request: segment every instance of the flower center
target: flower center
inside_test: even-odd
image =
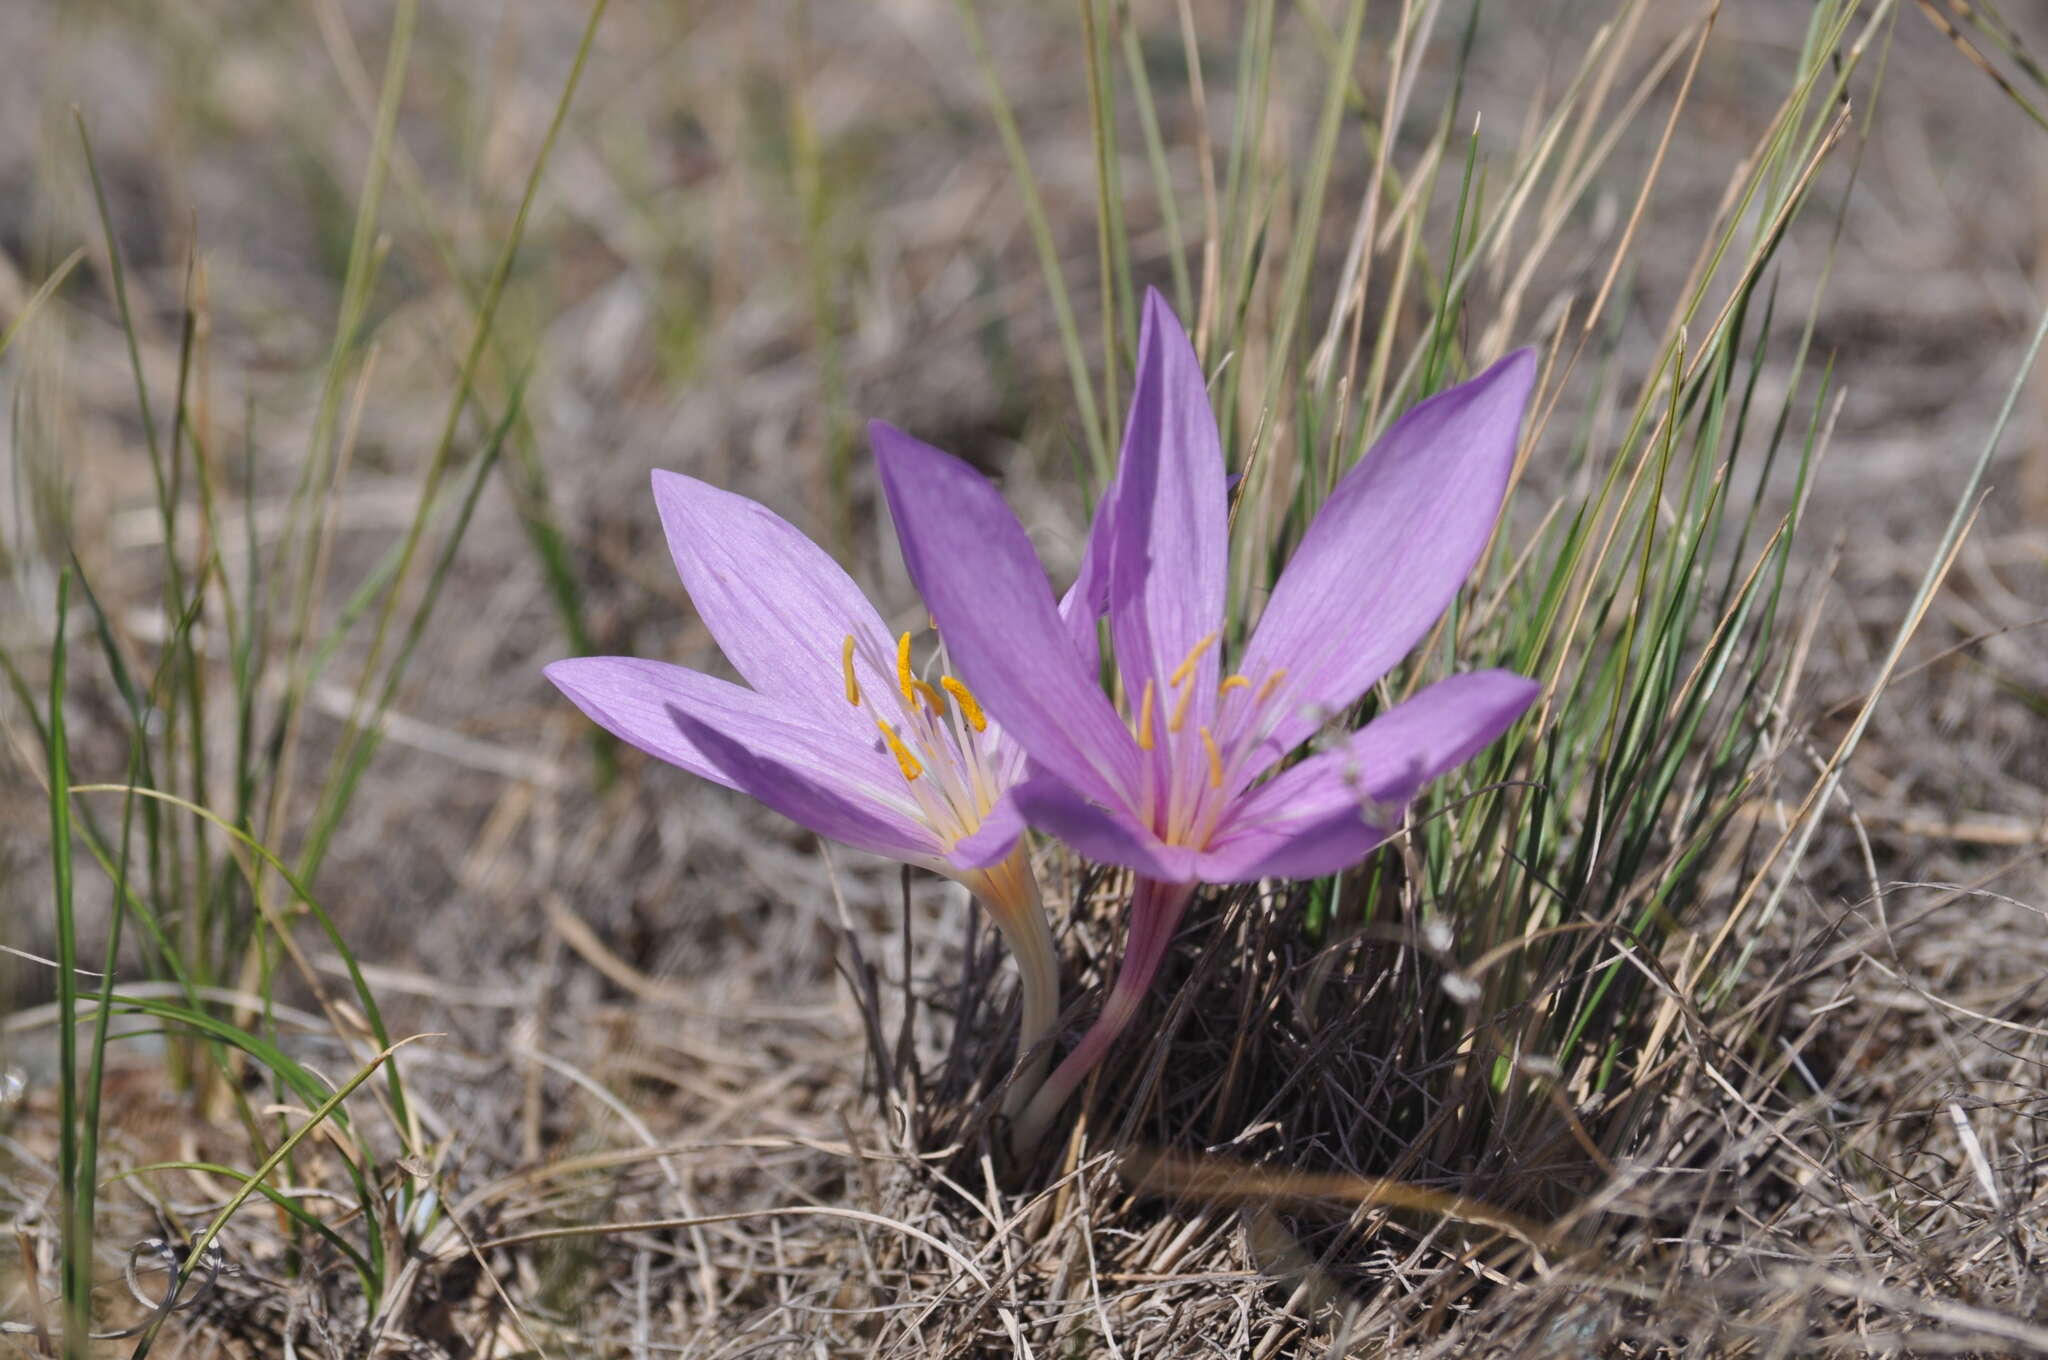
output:
[[[1143,795],[1149,822],[1168,844],[1204,844],[1221,815],[1246,757],[1272,729],[1277,709],[1272,703],[1288,676],[1286,668],[1274,668],[1258,679],[1236,672],[1218,682],[1212,721],[1190,723],[1197,687],[1196,674],[1203,656],[1221,640],[1219,631],[1201,637],[1162,682],[1148,676],[1137,700],[1132,732],[1139,749],[1153,755],[1145,762]]]
[[[872,646],[864,648],[852,632],[843,638],[840,657],[847,701],[871,721],[924,815],[925,821],[949,846],[976,830],[1000,793],[990,759],[987,716],[968,687],[951,675],[940,675],[936,685],[918,676],[912,660],[912,633],[904,632],[897,640],[892,667]],[[873,674],[892,678],[900,704],[893,718],[876,705],[862,684],[857,662]]]

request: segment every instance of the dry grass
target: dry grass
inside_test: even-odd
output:
[[[259,1205],[234,1221],[227,1273],[165,1332],[160,1354],[363,1355],[1731,1355],[2048,1353],[2039,1156],[2048,977],[2048,503],[2008,491],[2048,477],[2048,402],[2023,403],[1982,513],[1776,909],[1741,923],[1748,964],[1719,1005],[1696,995],[1701,952],[1755,877],[1873,680],[2039,306],[2043,138],[1908,5],[1842,231],[1795,237],[1778,287],[1789,298],[1832,276],[1815,332],[1847,387],[1797,563],[1798,682],[1768,731],[1769,764],[1675,932],[1651,946],[1592,918],[1510,999],[1433,927],[1440,904],[1407,872],[1376,929],[1318,936],[1298,895],[1222,894],[1197,905],[1133,1043],[1102,1068],[1067,1136],[1028,1168],[999,1164],[988,1136],[1013,1001],[993,939],[951,891],[817,844],[759,810],[631,757],[595,792],[582,727],[537,677],[566,648],[509,479],[485,500],[379,757],[320,882],[397,1031],[439,1034],[397,1055],[431,1154],[404,1166],[450,1210],[372,1318],[342,1262]],[[856,417],[879,414],[1003,472],[1056,571],[1078,546],[1080,444],[1029,241],[951,9],[901,5],[618,8],[609,16],[507,303],[539,355],[525,407],[575,559],[593,650],[712,660],[665,560],[643,490],[648,466],[675,466],[761,496],[837,544],[887,602],[910,604],[860,459],[839,460]],[[223,538],[277,533],[317,396],[305,382],[340,287],[335,233],[361,169],[386,7],[70,6],[53,1],[0,13],[0,48],[39,56],[0,105],[0,326],[91,221],[63,110],[83,106],[109,178],[154,390],[171,389],[195,222],[209,328],[195,424],[211,449],[257,448],[254,489],[224,502]],[[580,7],[429,4],[394,186],[393,280],[336,535],[331,580],[359,580],[398,535],[467,331],[468,296],[509,216],[576,42]],[[162,587],[120,335],[92,261],[0,371],[19,430],[62,449],[80,555],[130,642],[160,640]],[[1637,237],[1627,310],[1661,319],[1682,290],[1703,219],[1760,125],[1756,76],[1800,41],[1793,5],[1728,4]],[[18,1321],[50,1268],[54,1140],[46,971],[0,955],[0,1183],[27,1265],[0,1265],[0,1318]],[[1095,165],[1067,14],[987,16],[1059,240],[1091,315]],[[186,1094],[147,1037],[115,1046],[103,1165],[247,1159],[228,1106]],[[1476,36],[1461,98],[1509,146],[1588,37],[1571,6],[1498,7]],[[1520,304],[1526,317],[1597,286],[1669,107],[1653,100]],[[46,955],[44,799],[17,729],[0,776],[1,943]],[[110,1184],[98,1223],[111,1279],[122,1243],[182,1235],[233,1191],[225,1178],[164,1172]],[[1532,1018],[1619,959],[1634,1000],[1610,1016],[1620,1080],[1527,1049]],[[1115,887],[1052,861],[1076,1023],[1115,960]],[[80,776],[120,779],[127,751],[111,680],[88,670],[74,686]],[[1290,28],[1271,138],[1276,158],[1308,142],[1323,68],[1314,42]],[[294,1054],[339,1081],[358,1061],[324,1021],[279,1014]],[[48,632],[48,564],[9,561],[30,611],[0,621],[10,647]],[[306,771],[336,743],[345,690],[305,720]],[[1163,271],[1157,204],[1128,204],[1134,256]],[[1691,19],[1651,6],[1629,79]],[[331,1192],[339,1166],[316,1140],[291,1180]],[[1342,158],[1332,197],[1356,201],[1370,162]],[[1449,64],[1426,68],[1413,99],[1446,106]],[[1182,145],[1194,119],[1181,89],[1162,96]],[[809,137],[823,178],[797,173]]]

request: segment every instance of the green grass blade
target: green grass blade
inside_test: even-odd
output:
[[[402,683],[417,646],[425,634],[440,593],[468,527],[481,494],[519,411],[525,384],[523,375],[515,388],[507,412],[473,466],[469,483],[431,572],[421,601],[414,613],[373,707],[369,724],[353,734],[353,740],[345,743],[324,790],[301,856],[300,877],[310,881],[322,860],[381,739],[381,722]]]
[[[82,1178],[83,1153],[78,1104],[79,1084],[77,1041],[77,934],[75,917],[68,732],[65,717],[68,650],[66,646],[70,577],[68,568],[60,573],[56,601],[56,623],[52,644],[46,749],[51,837],[53,910],[55,915],[59,1025],[59,1196],[61,1220],[61,1292],[64,1321],[63,1348],[67,1359],[87,1356],[91,1320],[94,1196],[90,1180]]]
[[[417,509],[402,541],[392,581],[374,628],[352,712],[323,787],[328,808],[307,852],[301,858],[301,876],[310,878],[324,854],[335,822],[347,807],[347,794],[336,800],[331,794],[336,780],[352,761],[367,728],[381,721],[382,707],[367,702],[411,566],[422,540],[441,480],[451,462],[461,419],[475,389],[476,377],[546,168],[568,114],[609,0],[594,0],[571,67],[526,183],[525,189],[480,304],[471,339],[425,473]],[[432,608],[433,586],[418,608],[421,616]]]
[[[1193,317],[1197,308],[1186,255],[1187,251],[1165,143],[1136,25],[1127,21],[1120,24],[1122,53],[1132,90],[1167,245],[1175,308],[1181,317]]]
[[[1773,851],[1784,850],[1784,863],[1800,863],[1823,819],[1817,814],[1830,804],[1848,761],[1867,730],[1879,696],[1884,693],[1950,566],[1966,529],[1980,507],[1983,481],[2048,335],[2048,310],[2044,310],[2011,382],[1998,415],[1957,495],[1948,523],[1870,689],[1794,823]],[[1759,927],[1774,917],[1794,876],[1785,872],[1777,876],[1755,919],[1747,924],[1748,942],[1723,975],[1716,992],[1724,992],[1753,953]],[[1735,907],[1694,976],[1700,977],[1729,936],[1766,876],[1760,872]]]
[[[84,259],[87,253],[85,247],[78,247],[64,259],[36,289],[22,306],[19,312],[0,333],[0,355],[4,355],[17,337]]]
[[[338,1117],[345,1099],[391,1058],[396,1049],[423,1036],[414,1036],[384,1049],[316,1107],[307,1119],[278,1146],[264,1163],[242,1181],[241,1186],[189,1246],[188,1264],[167,1292],[172,1298],[181,1293],[187,1273],[213,1242],[229,1220],[301,1143],[331,1117]],[[144,1331],[132,1353],[132,1360],[145,1360],[168,1313],[158,1312]],[[374,1311],[374,1293],[369,1301]]]
[[[1112,472],[1109,447],[1087,360],[1050,225],[1013,112],[1004,91],[972,0],[955,0],[986,91],[992,115],[1010,161],[1053,308],[1097,487],[1107,487]]]
[[[165,1161],[138,1165],[109,1177],[108,1184],[159,1172],[181,1171],[214,1176],[254,1184],[255,1192],[263,1196],[307,1231],[319,1237],[350,1262],[369,1296],[376,1292],[375,1271],[369,1259],[316,1214],[307,1209],[302,1200],[256,1178],[253,1174],[214,1163],[199,1161]]]

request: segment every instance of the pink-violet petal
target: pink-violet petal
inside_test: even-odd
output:
[[[1137,748],[1060,618],[1042,567],[1022,527],[992,484],[973,468],[879,421],[869,427],[881,478],[906,565],[943,638],[952,667],[1011,740],[1041,764],[1092,796],[1121,802],[1135,786]]]
[[[1055,776],[1043,771],[1031,774],[1010,793],[1016,807],[1032,827],[1057,838],[1087,859],[1129,867],[1143,876],[1180,884],[1196,878],[1196,852],[1186,847],[1166,844],[1123,808],[1094,802]]]
[[[1135,384],[1115,482],[1104,508],[1103,531],[1089,547],[1107,557],[1107,605],[1119,668],[1134,705],[1152,684],[1156,719],[1162,725],[1178,714],[1181,728],[1190,734],[1213,721],[1222,648],[1215,639],[1186,665],[1186,661],[1223,623],[1227,564],[1227,492],[1221,443],[1198,356],[1170,307],[1155,289],[1146,291]],[[1201,750],[1195,742],[1160,742],[1155,748],[1163,765],[1168,751]],[[1179,760],[1181,779],[1196,769],[1199,759]]]
[[[613,735],[667,763],[745,793],[818,834],[890,858],[930,865],[943,855],[943,845],[925,823],[893,758],[852,738],[844,730],[815,723],[794,710],[791,704],[692,670],[638,658],[594,657],[557,661],[543,669],[548,678],[587,715]]]
[[[1270,877],[1298,879],[1330,874],[1356,863],[1397,828],[1405,805],[1428,781],[1459,765],[1499,737],[1522,714],[1541,689],[1536,682],[1507,671],[1493,670],[1452,675],[1373,719],[1337,749],[1308,759],[1248,793],[1227,815],[1200,860],[1200,877],[1210,882],[1238,882]]]
[[[1026,829],[1026,824],[1012,797],[1005,796],[996,803],[977,830],[956,843],[947,857],[948,863],[956,870],[982,869],[998,863],[1008,856]]]
[[[838,563],[794,526],[758,502],[683,475],[657,470],[652,475],[657,507],[675,565],[697,611],[726,657],[756,691],[806,705],[818,719],[855,732],[871,720],[846,701],[842,643],[850,633],[858,639],[857,675],[872,701],[891,722],[901,718],[893,672],[876,673],[894,657],[894,645],[871,603]]]
[[[1520,426],[1536,369],[1531,351],[1510,354],[1474,379],[1431,397],[1405,414],[1339,482],[1285,567],[1248,647],[1241,671],[1259,686],[1277,669],[1286,672],[1260,717],[1270,728],[1256,756],[1241,767],[1241,778],[1252,778],[1357,699],[1418,642],[1447,608],[1491,537],[1513,464]]]

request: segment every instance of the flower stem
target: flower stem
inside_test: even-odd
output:
[[[1196,885],[1192,883],[1165,883],[1140,877],[1134,888],[1126,948],[1118,976],[1092,1027],[1030,1100],[1012,1127],[1012,1150],[1020,1159],[1031,1155],[1064,1105],[1135,1016],[1156,975]]]
[[[1017,1050],[1018,1068],[1005,1095],[1004,1113],[1013,1119],[1045,1078],[1051,1059],[1051,1045],[1046,1042],[1057,1025],[1060,1010],[1058,956],[1033,873],[1021,845],[1007,859],[989,869],[962,879],[995,923],[1016,962],[1020,977],[1021,1009]]]

